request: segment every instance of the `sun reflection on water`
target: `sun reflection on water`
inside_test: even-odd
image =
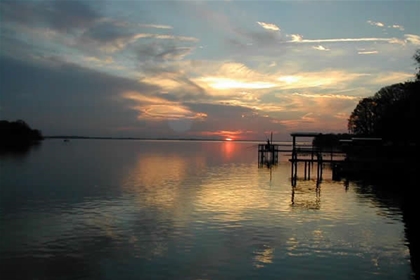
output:
[[[178,202],[179,193],[178,189],[183,180],[186,178],[188,170],[188,163],[185,158],[174,155],[166,156],[146,155],[142,155],[138,160],[136,165],[130,170],[122,183],[122,188],[135,195],[137,200],[144,206],[148,205],[160,208],[174,208]]]
[[[254,259],[254,266],[257,268],[262,268],[269,264],[273,263],[274,253],[275,249],[270,247],[266,245],[264,245],[261,249],[254,251],[255,256]]]
[[[229,137],[230,140],[224,142],[223,145],[223,154],[225,159],[230,159],[236,151],[237,145],[234,144],[236,143],[232,143],[231,140]]]

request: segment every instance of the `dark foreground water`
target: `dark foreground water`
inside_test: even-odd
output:
[[[108,140],[75,140],[65,143],[61,140],[45,140],[41,145],[24,154],[2,154],[0,160],[0,279],[358,279],[412,279],[413,273],[403,217],[398,197],[380,196],[369,184],[331,181],[328,170],[324,172],[324,179],[318,188],[314,180],[298,181],[296,188],[292,188],[290,182],[290,166],[285,156],[282,163],[271,169],[257,167],[257,148],[254,143]]]

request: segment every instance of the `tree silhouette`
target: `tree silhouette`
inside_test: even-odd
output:
[[[369,97],[361,100],[356,107],[352,113],[348,121],[348,128],[349,132],[354,134],[368,136],[374,136],[375,133],[374,128],[376,122],[377,114],[377,103],[373,97]]]
[[[349,132],[358,135],[373,137],[381,137],[389,141],[411,142],[414,138],[414,128],[408,129],[408,125],[416,123],[416,109],[418,102],[418,96],[420,81],[400,83],[381,88],[374,96],[362,99],[351,114],[348,123],[348,128]]]
[[[416,62],[417,66],[416,67],[417,71],[416,76],[416,80],[419,81],[420,81],[420,49],[418,49],[413,56],[413,58]]]
[[[31,129],[29,125],[25,121],[21,120],[13,121],[15,122],[11,122],[4,120],[0,120],[0,146],[4,148],[9,148],[26,146],[38,142],[43,139],[41,131],[35,129]]]
[[[415,132],[414,127],[409,128],[409,124],[413,126],[417,123],[417,119],[416,109],[418,105],[420,89],[420,50],[417,50],[414,57],[418,65],[417,69],[419,70],[414,81],[408,81],[404,83],[399,83],[388,86],[382,88],[372,96],[360,100],[356,107],[351,114],[348,120],[348,131],[353,134],[371,137],[380,137],[395,144],[410,144],[415,143]]]

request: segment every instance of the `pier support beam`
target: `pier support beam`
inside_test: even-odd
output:
[[[259,144],[258,147],[258,164],[260,167],[263,166],[268,166],[277,165],[279,160],[279,145],[275,144]]]

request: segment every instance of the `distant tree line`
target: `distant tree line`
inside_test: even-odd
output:
[[[3,148],[18,148],[23,146],[27,146],[38,142],[44,139],[40,130],[32,129],[25,121],[21,120],[14,121],[0,120],[0,146]]]
[[[382,88],[372,96],[361,99],[349,117],[347,127],[350,134],[323,134],[317,137],[313,141],[313,145],[320,146],[337,146],[340,139],[346,139],[351,138],[351,135],[359,137],[376,137],[381,138],[390,145],[407,146],[416,144],[417,117],[416,110],[419,104],[420,88],[420,49],[415,52],[413,58],[416,63],[416,72],[414,80],[404,82],[386,86]]]

